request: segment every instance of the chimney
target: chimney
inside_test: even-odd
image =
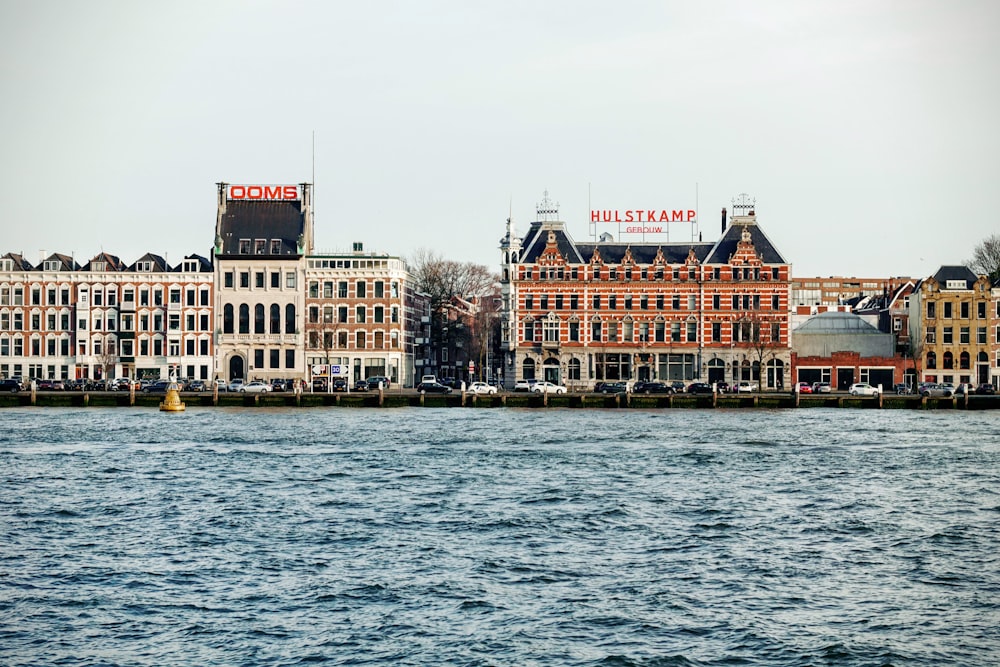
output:
[[[726,229],[727,217],[727,209],[723,206],[721,213],[721,231],[724,233]]]

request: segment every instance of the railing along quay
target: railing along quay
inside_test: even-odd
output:
[[[612,394],[587,393],[545,394],[518,392],[503,392],[488,395],[457,392],[449,394],[421,394],[412,389],[394,389],[380,391],[339,393],[285,392],[247,393],[181,392],[182,399],[188,407],[416,407],[541,408],[658,409],[833,408],[1000,410],[1000,395],[962,395],[950,397],[922,397],[918,395],[881,394],[877,396],[854,396],[844,393],[803,395],[785,392],[765,392],[749,394],[677,394],[673,395],[620,393]],[[0,394],[0,408],[32,406],[45,408],[98,406],[107,407],[158,407],[163,395],[158,393],[99,391],[26,391]]]

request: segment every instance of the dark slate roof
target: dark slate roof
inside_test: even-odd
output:
[[[93,271],[92,265],[96,262],[102,262],[106,263],[106,271],[121,271],[126,267],[118,257],[105,252],[101,252],[89,261],[82,269],[86,271]]]
[[[192,254],[184,257],[185,260],[197,260],[199,263],[199,272],[209,272],[213,271],[213,266],[210,260],[202,256],[196,254]],[[182,269],[183,264],[181,263],[174,268],[178,271]]]
[[[728,264],[730,257],[734,254],[741,239],[744,224],[732,224],[726,230],[716,244],[705,263],[714,264]],[[787,262],[762,230],[755,224],[745,226],[750,230],[751,239],[758,254],[764,264],[787,264]]]
[[[7,253],[2,257],[12,259],[16,270],[21,271],[30,271],[35,269],[30,263],[25,260],[21,254],[13,253]]]
[[[45,262],[52,261],[59,261],[61,265],[60,271],[75,271],[80,269],[80,265],[75,260],[72,256],[59,253],[53,253],[43,261]]]
[[[949,265],[945,265],[940,267],[933,277],[941,286],[946,286],[947,281],[962,280],[966,281],[966,289],[973,289],[974,284],[978,280],[978,276],[966,266]]]
[[[139,262],[147,261],[152,262],[152,271],[157,272],[170,271],[171,269],[164,259],[164,258],[158,255],[150,253],[146,253],[127,268],[130,271],[136,271]]]
[[[735,252],[742,235],[743,225],[737,224],[731,225],[717,242],[644,243],[640,242],[595,242],[577,243],[570,237],[562,222],[533,222],[522,242],[521,262],[534,264],[545,249],[550,228],[555,234],[559,253],[570,263],[589,263],[596,247],[605,263],[612,264],[620,263],[627,249],[631,250],[633,259],[639,264],[651,264],[661,249],[665,259],[669,264],[683,264],[692,249],[700,263],[728,264],[731,255]],[[748,225],[755,248],[765,264],[787,264],[785,260],[761,229],[755,225]]]
[[[227,201],[225,213],[221,217],[220,233],[223,244],[220,255],[239,256],[239,240],[244,239],[263,239],[268,241],[266,248],[267,256],[273,256],[270,252],[270,240],[281,239],[281,247],[280,256],[297,255],[297,241],[305,231],[305,219],[300,207],[300,201]]]

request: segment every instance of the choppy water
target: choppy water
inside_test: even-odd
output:
[[[142,409],[85,408],[0,410],[0,663],[7,665],[750,665],[990,665],[1000,663],[1000,419],[997,413],[826,410],[772,411],[649,411],[466,409],[192,409],[181,415]]]

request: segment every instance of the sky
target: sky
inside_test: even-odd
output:
[[[547,192],[577,242],[607,231],[625,242],[618,225],[590,224],[591,210],[697,210],[698,224],[668,223],[664,235],[646,235],[645,242],[719,238],[721,210],[745,193],[755,202],[758,223],[799,276],[927,276],[943,264],[964,263],[981,240],[1000,231],[992,211],[1000,178],[1000,3],[993,1],[618,1],[575,0],[480,2],[442,0],[359,2],[196,2],[0,0],[0,253],[17,252],[33,263],[54,251],[73,255],[82,263],[104,250],[130,263],[150,251],[175,264],[191,253],[210,256],[216,215],[216,183],[271,184],[315,182],[315,247],[318,252],[346,251],[357,241],[368,251],[407,257],[419,249],[496,268],[507,217],[523,235]]]

